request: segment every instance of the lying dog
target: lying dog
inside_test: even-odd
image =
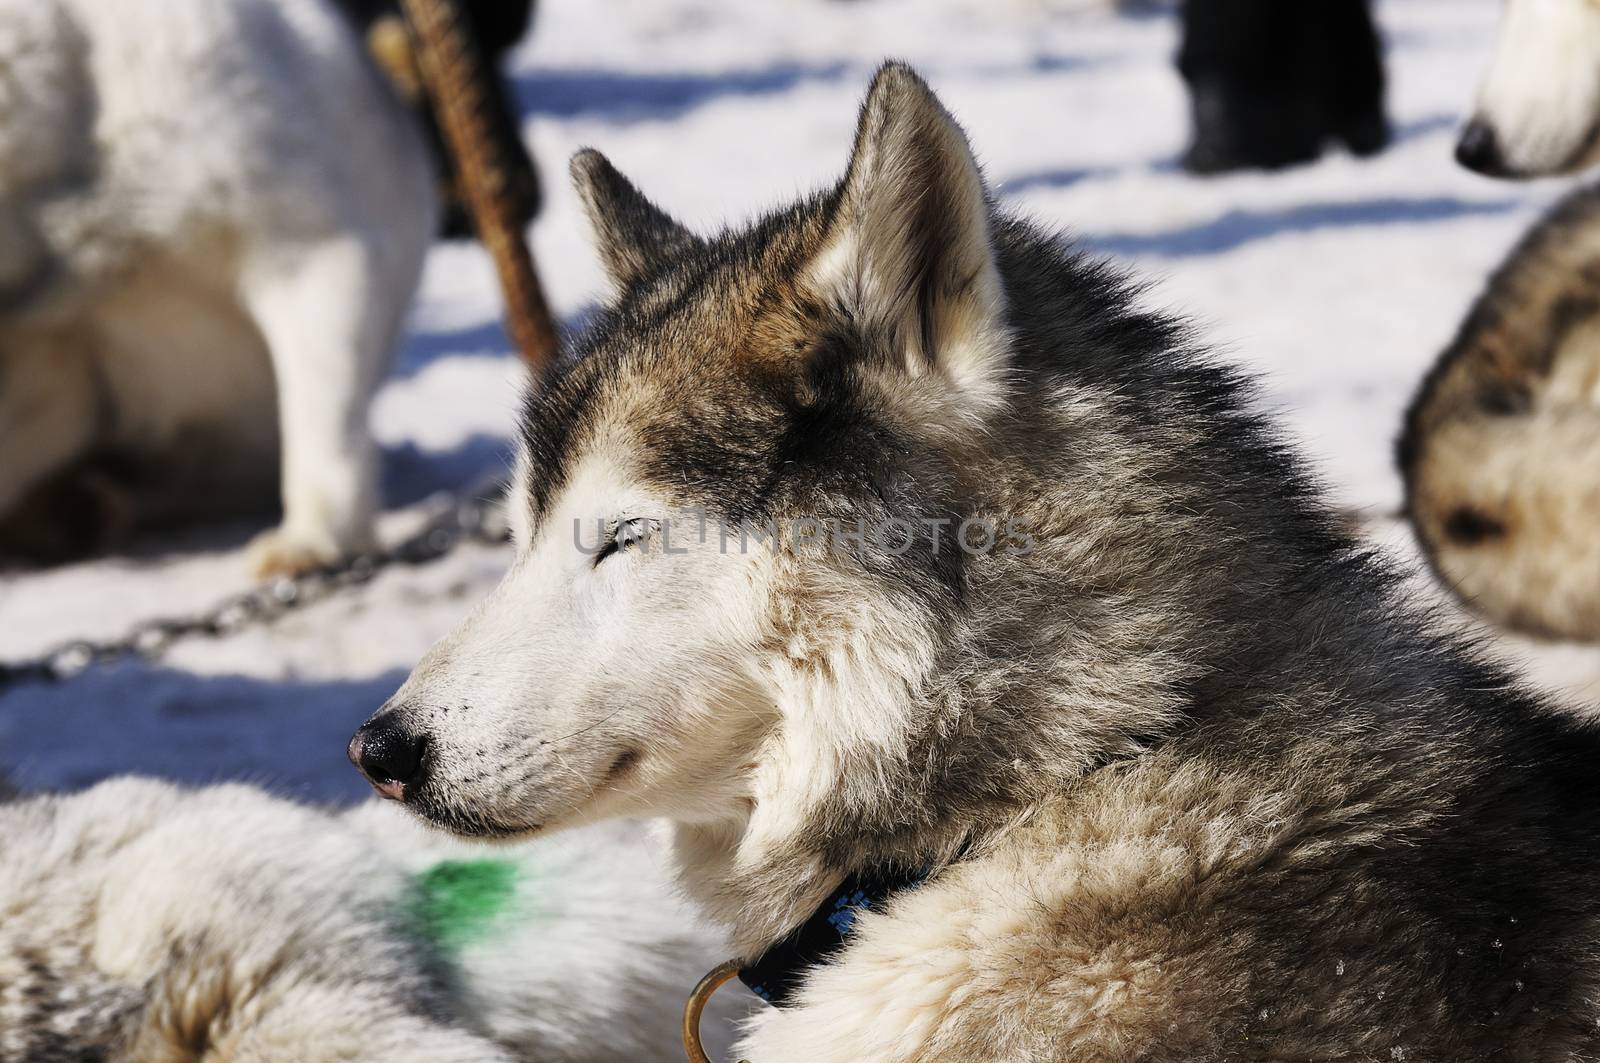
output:
[[[366,417],[437,225],[434,167],[417,115],[364,52],[354,11],[342,11],[330,0],[167,0],[132,12],[116,0],[47,0],[0,5],[0,548],[56,556],[101,545],[104,533],[143,524],[260,508],[282,495],[282,524],[255,543],[253,559],[261,572],[299,572],[369,546],[377,460]]]
[[[1560,203],[1524,238],[1495,273],[1411,401],[1397,454],[1406,489],[1406,507],[1424,553],[1441,581],[1471,607],[1497,623],[1541,636],[1600,641],[1600,194],[1585,188]],[[1600,3],[1593,0],[1513,0],[1506,4],[1496,55],[1456,154],[1467,167],[1496,177],[1531,177],[1577,172],[1600,161]]]
[[[506,579],[354,737],[350,753],[380,790],[434,823],[465,834],[515,838],[645,809],[673,820],[678,879],[731,932],[748,979],[772,1000],[737,1051],[752,1062],[1586,1058],[1600,1052],[1600,739],[1542,704],[1397,600],[1393,576],[1348,537],[1240,380],[1199,352],[1184,326],[1134,306],[1135,286],[993,204],[964,135],[912,70],[890,63],[871,85],[842,183],[742,230],[701,238],[665,216],[592,151],[573,162],[618,294],[567,363],[529,395],[513,505],[518,557]]]
[[[1406,508],[1424,553],[1443,584],[1455,591],[1466,605],[1501,625],[1546,637],[1600,642],[1600,189],[1586,188],[1572,194],[1535,227],[1497,270],[1413,398],[1396,454],[1406,488]]]
[[[715,941],[674,901],[635,827],[510,849],[469,848],[396,819],[375,803],[338,815],[297,806],[240,785],[187,790],[151,780],[122,779],[73,796],[36,798],[0,808],[0,1063],[45,1063],[58,1060],[213,1061],[484,1063],[677,1059],[681,986],[714,962]]]

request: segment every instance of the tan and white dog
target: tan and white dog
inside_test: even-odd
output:
[[[1545,637],[1600,642],[1600,191],[1581,187],[1556,206],[1524,237],[1495,272],[1412,399],[1397,451],[1408,512],[1424,554],[1438,576],[1466,605],[1499,624]],[[1463,165],[1492,177],[1523,178],[1579,173],[1600,163],[1600,0],[1507,0],[1494,57],[1456,154]]]
[[[1452,340],[1422,382],[1407,412],[1397,454],[1406,489],[1406,507],[1420,544],[1436,575],[1471,608],[1503,626],[1550,638],[1600,642],[1600,190],[1585,187],[1569,195],[1528,233],[1486,284]]]
[[[87,522],[58,521],[64,498],[80,500],[116,475],[120,513],[139,521],[258,506],[281,487],[282,523],[255,542],[254,559],[261,570],[299,570],[363,548],[371,539],[376,459],[366,417],[437,223],[433,165],[418,121],[368,58],[353,24],[328,0],[174,0],[132,5],[116,0],[0,0],[0,540],[10,529],[48,552]]]

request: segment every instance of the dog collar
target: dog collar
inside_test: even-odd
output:
[[[738,970],[738,977],[752,992],[771,1005],[783,1007],[811,969],[825,962],[846,944],[855,927],[858,914],[864,910],[880,910],[898,893],[918,887],[928,879],[928,870],[907,873],[879,871],[850,875],[803,924],[752,962]]]

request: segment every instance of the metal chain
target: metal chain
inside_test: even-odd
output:
[[[119,638],[104,640],[80,639],[68,641],[33,658],[0,662],[0,694],[24,683],[58,684],[79,676],[92,667],[126,659],[157,660],[178,642],[199,638],[219,638],[277,621],[283,615],[371,581],[379,572],[392,567],[422,566],[447,556],[465,541],[499,546],[510,539],[500,504],[503,492],[497,489],[487,494],[476,490],[456,497],[450,509],[392,547],[350,558],[341,564],[322,567],[296,577],[285,577],[230,596],[198,614],[140,621]]]

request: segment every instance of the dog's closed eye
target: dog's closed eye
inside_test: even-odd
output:
[[[608,558],[624,550],[645,544],[654,532],[656,522],[645,518],[629,518],[617,522],[599,552],[595,555],[593,564],[597,567]]]

